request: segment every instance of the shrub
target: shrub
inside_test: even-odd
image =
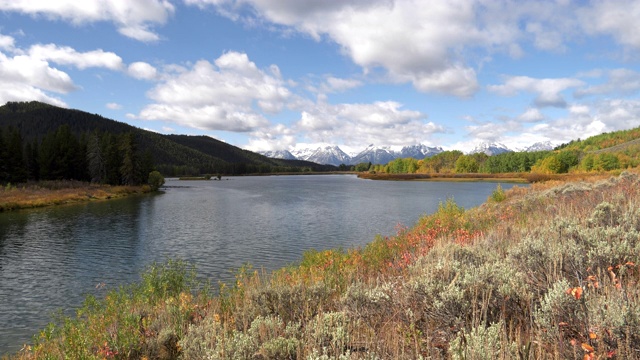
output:
[[[153,171],[149,173],[148,180],[147,182],[153,191],[157,191],[162,185],[164,185],[165,181],[164,177],[157,171]]]
[[[492,193],[490,199],[494,201],[495,202],[501,202],[505,200],[506,200],[507,197],[503,189],[499,183],[496,188]]]
[[[517,358],[516,345],[509,342],[504,333],[505,324],[502,320],[487,327],[481,325],[468,331],[461,331],[455,339],[451,343],[449,349],[452,359],[457,360],[491,360],[501,358]]]

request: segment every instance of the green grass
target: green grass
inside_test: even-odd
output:
[[[269,274],[245,266],[238,270],[235,283],[222,284],[215,297],[196,282],[193,269],[182,261],[173,261],[148,268],[139,283],[110,292],[103,298],[89,297],[75,317],[60,317],[37,335],[31,345],[13,357],[20,359],[44,358],[249,359],[527,359],[637,358],[640,353],[640,192],[640,178],[634,173],[626,172],[617,177],[591,182],[541,184],[495,192],[486,204],[465,211],[451,199],[442,203],[436,213],[423,217],[412,228],[399,228],[397,236],[379,237],[360,249],[311,251],[304,254],[299,264]]]

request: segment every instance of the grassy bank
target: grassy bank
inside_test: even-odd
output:
[[[15,358],[267,359],[623,359],[640,357],[640,253],[640,176],[627,172],[607,179],[569,183],[554,181],[503,192],[499,187],[483,206],[465,211],[452,201],[443,202],[436,213],[422,218],[411,228],[400,228],[396,236],[377,238],[361,249],[306,252],[299,264],[268,274],[246,267],[237,271],[236,283],[221,286],[215,297],[196,283],[192,268],[180,261],[150,267],[138,284],[108,292],[103,299],[89,298],[74,318],[60,318],[38,334]]]
[[[613,172],[594,172],[562,174],[519,173],[499,173],[495,174],[473,173],[424,173],[426,174],[414,173],[409,174],[405,173],[401,174],[378,173],[362,172],[357,174],[359,178],[374,180],[409,181],[412,180],[435,181],[450,181],[454,182],[463,181],[509,182],[516,183],[528,183],[545,182],[555,180],[569,182],[583,181],[587,179],[601,179],[618,174],[622,171],[615,171]]]
[[[122,197],[134,194],[140,194],[150,192],[151,188],[147,185],[141,186],[119,186],[99,185],[76,181],[40,181],[42,182],[24,184],[0,186],[0,212],[21,209],[32,208],[99,200],[103,200]]]

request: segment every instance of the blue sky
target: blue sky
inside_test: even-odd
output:
[[[37,100],[94,113],[160,133],[204,134],[250,150],[280,150],[334,144],[354,153],[371,144],[396,147],[418,144],[470,151],[478,142],[499,142],[517,150],[545,140],[556,144],[601,133],[640,126],[640,30],[640,1],[619,1],[355,0],[0,0],[0,102]]]

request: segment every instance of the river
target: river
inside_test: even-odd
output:
[[[149,263],[178,258],[194,263],[199,275],[215,282],[233,279],[233,270],[249,262],[255,268],[276,269],[299,260],[303,252],[310,249],[346,248],[362,246],[378,235],[393,235],[398,224],[411,225],[422,215],[434,212],[440,202],[453,197],[457,204],[467,208],[482,204],[496,187],[497,183],[475,182],[376,181],[358,179],[352,175],[310,175],[298,176],[235,177],[216,181],[166,181],[167,188],[157,194],[105,201],[4,213],[0,213],[0,355],[19,350],[23,344],[30,342],[31,336],[49,322],[53,313],[61,309],[69,313],[81,304],[86,294],[103,294],[108,289],[136,281]],[[514,185],[502,184],[505,190]]]

